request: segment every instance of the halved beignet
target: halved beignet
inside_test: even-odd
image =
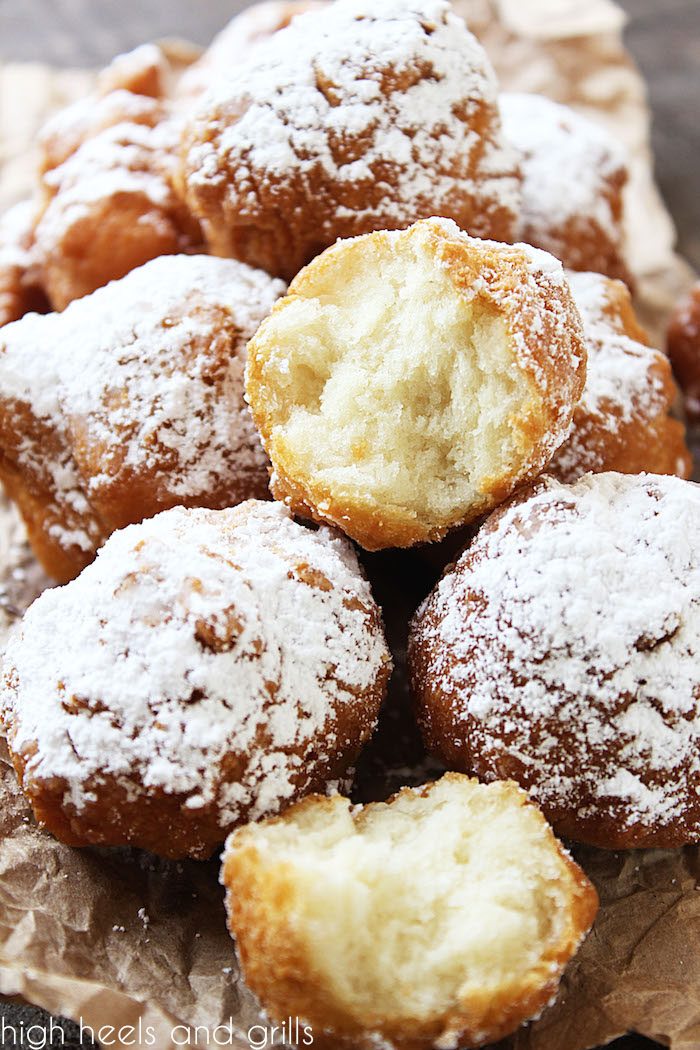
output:
[[[273,467],[271,490],[299,513],[336,524],[368,550],[440,539],[452,527],[468,522],[503,501],[520,482],[542,471],[566,437],[584,381],[586,355],[579,318],[560,264],[547,254],[524,245],[512,246],[470,238],[449,220],[428,219],[400,232],[379,232],[336,244],[300,273],[249,344],[246,393]]]
[[[402,790],[387,803],[353,807],[345,797],[310,797],[273,820],[246,826],[230,836],[223,857],[222,881],[226,887],[230,930],[236,938],[246,980],[273,1018],[297,1016],[313,1026],[314,1046],[365,1048],[383,1046],[412,1050],[480,1045],[505,1035],[542,1009],[555,993],[563,970],[593,921],[597,907],[596,891],[557,841],[539,811],[511,781],[486,785],[457,774],[448,774],[434,784]]]

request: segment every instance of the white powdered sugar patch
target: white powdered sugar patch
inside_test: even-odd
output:
[[[660,355],[659,351],[628,337],[616,330],[607,313],[609,281],[600,274],[570,272],[567,278],[583,323],[589,363],[586,383],[581,402],[588,413],[609,420],[609,405],[614,404],[617,417],[609,422],[614,426],[617,418],[629,423],[636,414],[651,416],[665,408],[664,384],[652,370]]]
[[[101,97],[89,95],[57,111],[42,127],[38,136],[39,145],[45,150],[44,162],[53,166],[66,160],[83,142],[109,128],[119,125],[137,126],[142,125],[153,128],[162,118],[165,112],[165,107],[150,97],[139,95],[123,89],[116,89]]]
[[[543,804],[575,806],[582,816],[613,810],[623,826],[639,823],[663,826],[682,816],[696,798],[700,777],[700,487],[674,477],[628,476],[612,473],[586,476],[571,486],[547,478],[525,503],[510,506],[491,528],[485,528],[419,611],[416,627],[418,642],[430,645],[432,677],[445,675],[455,718],[466,723],[473,753],[509,754],[522,763],[533,796]]]
[[[227,78],[222,76],[202,104],[198,119],[211,128],[188,152],[188,184],[205,187],[220,183],[242,202],[256,196],[260,183],[310,175],[340,189],[345,185],[353,191],[353,201],[347,206],[339,195],[337,216],[363,214],[355,199],[362,185],[383,188],[381,211],[386,221],[409,222],[416,218],[415,203],[431,199],[438,214],[442,201],[452,197],[457,187],[479,193],[515,212],[520,202],[516,152],[499,139],[496,79],[482,48],[445,0],[340,0],[324,9],[295,17],[290,26],[255,47],[249,63],[240,66]],[[219,106],[241,109],[237,119],[219,124],[213,115]],[[470,124],[485,107],[494,111],[481,136]],[[480,186],[468,185],[471,170]]]
[[[328,528],[313,530],[295,523],[283,505],[253,501],[225,511],[175,509],[113,534],[88,568],[70,584],[44,593],[30,608],[6,652],[3,703],[14,750],[36,746],[25,771],[34,781],[58,776],[67,782],[66,802],[80,809],[91,800],[88,779],[109,774],[134,791],[156,789],[187,795],[186,806],[194,811],[215,801],[222,828],[249,811],[252,818],[271,813],[316,774],[327,757],[358,747],[360,740],[345,740],[338,727],[345,707],[364,703],[363,691],[372,689],[390,660],[370,590],[350,543]],[[237,755],[242,769],[227,782],[226,765]]]
[[[51,527],[54,537],[66,546],[94,549],[100,526],[90,527],[90,498],[109,480],[113,467],[162,470],[167,457],[169,492],[182,499],[206,498],[233,475],[264,470],[266,461],[243,397],[244,346],[284,289],[283,283],[236,261],[203,256],[164,256],[148,263],[112,284],[70,304],[64,312],[43,316],[32,314],[0,330],[0,389],[5,402],[25,404],[56,438],[54,456],[48,455],[45,441],[26,436],[17,451],[20,469],[48,479],[47,486],[55,495],[57,522]],[[232,318],[237,344],[219,352],[223,362],[229,360],[222,377],[212,384],[209,344],[222,336],[218,329],[224,316]],[[76,444],[100,451],[85,470],[76,457]],[[66,509],[78,525],[70,532],[60,523]],[[106,474],[94,473],[96,462]]]
[[[602,430],[614,435],[622,424],[628,424],[638,419],[644,422],[668,411],[668,397],[659,363],[665,361],[661,352],[625,335],[608,313],[610,282],[600,274],[568,272],[568,281],[583,323],[583,330],[588,356],[586,382],[577,413],[582,422],[580,430],[575,423],[570,439],[557,456],[556,467],[567,475],[580,467],[579,473],[596,467],[595,448],[591,447],[591,432],[596,439]]]
[[[523,178],[521,225],[544,235],[549,231],[552,235],[570,221],[581,217],[594,221],[616,241],[619,230],[608,199],[608,180],[617,176],[626,166],[625,150],[605,129],[578,113],[541,95],[521,93],[501,93],[499,103],[504,135],[520,152]]]
[[[31,241],[31,234],[35,222],[36,208],[35,202],[31,200],[26,200],[13,205],[0,215],[0,268],[15,269],[22,271],[29,269],[33,261],[30,245]]]
[[[170,223],[179,206],[172,187],[171,176],[179,129],[177,122],[163,121],[155,127],[125,121],[106,128],[87,140],[59,166],[47,172],[43,178],[44,187],[51,197],[36,230],[38,246],[50,251],[76,223],[89,218],[96,204],[122,196],[137,195],[145,200],[154,211],[153,221],[158,221],[158,212],[162,213],[161,223]],[[187,248],[189,241],[188,236],[182,232],[182,249]]]

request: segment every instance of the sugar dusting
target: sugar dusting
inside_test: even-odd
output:
[[[386,221],[404,224],[415,219],[418,202],[433,201],[433,214],[460,188],[483,196],[484,208],[490,203],[516,211],[519,201],[515,151],[501,141],[496,115],[484,124],[482,135],[472,126],[485,106],[497,110],[496,78],[481,47],[444,0],[339,0],[324,10],[297,16],[290,26],[256,47],[250,62],[219,82],[203,104],[199,117],[210,129],[191,147],[187,160],[190,186],[226,185],[226,193],[246,205],[270,182],[294,174],[308,178],[312,198],[323,184],[339,187],[338,215],[343,216],[342,186],[348,186],[356,197],[364,186],[382,190],[380,203],[371,205]],[[237,119],[218,123],[215,114],[219,105],[237,111]],[[349,211],[358,211],[354,200]]]
[[[90,218],[95,205],[103,201],[115,200],[114,209],[118,210],[120,199],[135,195],[152,209],[147,221],[168,229],[177,218],[181,205],[173,189],[172,176],[179,126],[176,121],[164,120],[154,127],[125,119],[90,136],[65,160],[43,176],[43,187],[48,196],[48,204],[37,226],[36,237],[40,249],[51,251],[74,225]],[[190,247],[191,232],[184,228],[179,231],[180,249]],[[147,222],[145,213],[141,223]]]
[[[336,711],[364,700],[357,695],[373,687],[389,659],[369,587],[349,542],[328,528],[312,530],[295,523],[283,505],[253,501],[225,511],[175,509],[114,534],[79,577],[66,586],[45,592],[30,608],[6,652],[3,703],[15,750],[37,744],[25,774],[33,779],[60,777],[68,782],[66,801],[80,809],[89,798],[87,779],[109,773],[125,783],[187,795],[186,805],[192,810],[216,801],[222,826],[230,824],[252,803],[252,818],[274,812],[333,750],[342,750],[346,742],[337,738]],[[233,756],[241,756],[241,779],[222,785],[222,765]]]
[[[26,435],[17,452],[20,469],[47,479],[57,505],[52,535],[61,543],[90,551],[95,546],[100,527],[90,523],[90,501],[117,468],[157,469],[168,461],[168,490],[183,500],[208,496],[234,472],[265,470],[264,455],[243,399],[243,359],[245,344],[284,288],[283,283],[241,263],[204,256],[167,256],[151,261],[128,276],[70,304],[61,314],[30,315],[2,329],[0,340],[0,384],[6,404],[22,404],[55,435],[56,451],[51,456],[45,440]],[[221,345],[225,318],[234,325],[235,345]],[[98,451],[86,464],[76,458],[76,447]],[[68,510],[77,527],[67,531],[61,520]]]
[[[22,271],[28,270],[32,264],[33,259],[30,247],[31,234],[35,220],[36,207],[34,202],[30,200],[20,202],[5,210],[0,217],[0,269],[13,268]]]
[[[700,777],[700,714],[698,710],[700,639],[700,489],[691,483],[672,477],[589,474],[571,486],[547,478],[525,503],[508,508],[493,528],[485,528],[418,614],[418,637],[431,646],[433,675],[447,675],[447,689],[457,721],[471,721],[475,741],[492,753],[505,751],[522,763],[534,796],[540,803],[578,807],[581,816],[612,808],[624,826],[639,822],[664,826],[684,814]]]
[[[581,217],[593,221],[615,241],[621,234],[610,204],[607,182],[626,168],[625,150],[604,128],[578,113],[541,95],[521,93],[501,93],[499,103],[505,137],[520,151],[523,176],[521,226],[536,232],[546,247],[557,254],[557,233],[571,220]]]
[[[569,440],[560,450],[553,465],[566,479],[592,469],[600,469],[600,434],[616,434],[622,425],[638,419],[643,426],[645,421],[666,413],[668,409],[668,395],[659,363],[665,364],[664,356],[659,351],[625,335],[609,312],[609,281],[600,274],[568,272],[568,280],[582,320],[588,359],[586,382]]]

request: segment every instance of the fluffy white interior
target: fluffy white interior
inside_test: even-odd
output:
[[[316,298],[298,299],[275,316],[275,339],[286,351],[284,365],[276,374],[277,397],[273,413],[284,441],[303,471],[327,483],[335,493],[366,494],[372,501],[432,520],[456,518],[477,499],[486,481],[518,467],[520,455],[512,424],[531,396],[527,377],[514,365],[512,345],[501,318],[465,301],[448,274],[420,244],[413,243],[411,256],[348,254],[343,280],[327,281]]]
[[[441,783],[427,799],[415,795],[370,811],[370,818],[356,827],[348,810],[337,805],[332,815],[311,816],[308,811],[297,817],[297,829],[279,823],[268,830],[278,863],[292,865],[298,892],[292,922],[320,971],[328,974],[336,998],[359,1017],[378,1009],[385,1015],[405,1015],[407,1002],[412,1015],[420,1018],[443,1012],[471,989],[498,989],[522,978],[541,957],[544,947],[559,937],[568,885],[562,883],[563,864],[545,833],[542,820],[533,808],[504,805],[496,793],[481,785]]]

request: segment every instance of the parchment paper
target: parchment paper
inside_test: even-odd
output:
[[[141,1025],[140,1043],[129,1033],[108,1033],[103,1045],[166,1048],[183,1045],[249,1047],[248,1028],[262,1021],[252,997],[239,980],[233,944],[225,929],[217,862],[170,864],[134,850],[72,850],[35,828],[0,742],[0,990],[78,1020],[93,1029]],[[700,1049],[700,850],[611,852],[579,847],[573,851],[598,888],[602,907],[593,931],[567,972],[556,1004],[500,1048],[511,1050],[585,1050],[633,1029],[679,1050]],[[604,120],[629,147],[634,172],[628,192],[628,257],[638,283],[638,301],[648,324],[658,335],[671,304],[693,275],[673,253],[674,231],[652,179],[648,145],[648,114],[643,83],[619,40],[624,15],[608,0],[461,0],[457,5],[486,44],[504,88],[540,91]],[[394,553],[367,557],[367,566],[384,609],[399,668],[379,733],[360,763],[354,796],[361,800],[383,797],[403,783],[418,782],[434,773],[411,722],[401,665],[407,617],[431,584],[436,567],[422,555]],[[37,65],[0,65],[0,208],[28,194],[32,180],[32,141],[38,127],[50,111],[89,90],[94,75],[84,71],[54,71]],[[14,510],[0,502],[0,640],[46,582],[27,551]],[[390,589],[394,579],[410,581],[401,595]]]

